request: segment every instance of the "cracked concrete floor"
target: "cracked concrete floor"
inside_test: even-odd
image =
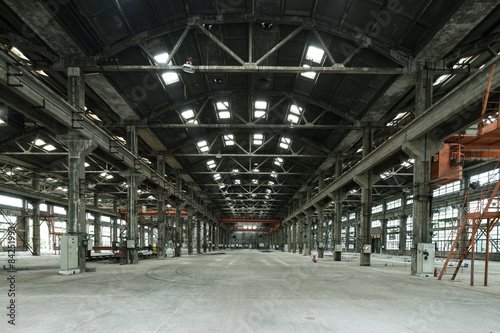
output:
[[[460,273],[456,281],[451,281],[449,275],[440,281],[433,277],[414,277],[409,275],[409,263],[402,258],[373,254],[371,267],[360,267],[357,254],[344,254],[342,262],[333,262],[329,255],[314,264],[308,256],[274,251],[266,252],[255,250],[226,250],[221,254],[184,256],[176,258],[141,260],[138,265],[123,265],[101,262],[89,262],[87,267],[96,268],[96,272],[67,276],[58,275],[60,256],[48,255],[40,257],[18,256],[16,266],[20,269],[16,274],[16,327],[7,323],[8,287],[7,272],[3,269],[0,299],[4,314],[0,327],[0,331],[39,332],[320,332],[499,332],[500,328],[497,316],[500,299],[500,263],[490,263],[489,287],[482,286],[483,262],[476,261],[476,287],[469,286],[469,272]],[[2,253],[1,260],[6,263],[7,257]]]

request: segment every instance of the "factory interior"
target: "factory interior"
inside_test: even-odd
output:
[[[355,332],[500,332],[496,311],[500,297],[500,81],[500,12],[497,0],[0,0],[0,299],[2,332]]]

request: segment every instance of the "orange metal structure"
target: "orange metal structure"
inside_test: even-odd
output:
[[[264,228],[258,229],[251,229],[235,228],[231,228],[231,231],[236,232],[238,231],[243,232],[267,232],[271,229],[262,229]]]
[[[495,66],[491,70],[487,88],[483,98],[483,106],[480,121],[478,125],[476,134],[462,134],[456,135],[447,140],[443,149],[438,154],[437,159],[433,160],[432,178],[435,183],[442,184],[462,179],[462,165],[465,160],[484,160],[500,158],[500,91],[491,91],[491,82]],[[486,235],[485,268],[484,285],[487,285],[489,254],[490,233],[500,220],[499,197],[500,179],[493,188],[481,189],[479,197],[474,193],[475,189],[471,188],[466,194],[461,209],[463,213],[461,221],[458,216],[454,224],[455,229],[449,235],[455,235],[455,239],[448,249],[448,254],[438,279],[442,278],[452,257],[460,255],[452,277],[454,280],[464,260],[469,253],[471,254],[470,284],[474,286],[474,257],[476,237],[481,232]],[[475,212],[470,212],[470,206],[471,194],[478,201],[478,206]],[[491,100],[491,95],[496,96],[496,100]],[[447,176],[446,172],[450,172]]]
[[[253,215],[249,215],[248,217],[223,217],[219,216],[218,219],[221,223],[277,223],[281,222],[283,218],[282,217],[262,218],[253,217]]]
[[[473,134],[458,134],[453,136],[446,140],[443,149],[433,156],[431,167],[431,179],[434,184],[445,184],[457,181],[462,179],[462,168],[465,161],[481,161],[500,158],[500,108],[500,91],[491,91],[491,81],[495,67],[493,66],[491,70],[487,89],[483,97],[481,118],[477,128],[477,132]]]

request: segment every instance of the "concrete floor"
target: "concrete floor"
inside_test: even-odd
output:
[[[476,286],[470,287],[468,270],[458,275],[457,281],[451,281],[449,275],[440,281],[433,277],[413,277],[409,275],[409,262],[404,261],[408,258],[373,255],[371,267],[360,267],[357,254],[345,254],[342,262],[333,262],[331,256],[326,256],[315,264],[307,257],[296,254],[250,250],[228,250],[219,254],[185,256],[163,260],[153,259],[140,261],[138,265],[124,265],[95,262],[88,263],[88,267],[95,267],[97,272],[66,276],[58,275],[60,256],[50,255],[36,257],[17,255],[16,327],[8,326],[6,315],[8,305],[6,271],[1,271],[0,302],[3,312],[0,324],[0,331],[41,332],[304,332],[500,332],[498,313],[500,305],[500,262],[490,263],[489,287],[482,286],[484,263],[476,261]],[[6,253],[0,253],[1,264],[6,264]]]

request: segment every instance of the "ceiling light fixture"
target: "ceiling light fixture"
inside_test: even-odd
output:
[[[186,62],[183,66],[183,71],[190,74],[194,74],[195,73],[194,66],[192,64],[192,59],[193,58],[189,57]]]

